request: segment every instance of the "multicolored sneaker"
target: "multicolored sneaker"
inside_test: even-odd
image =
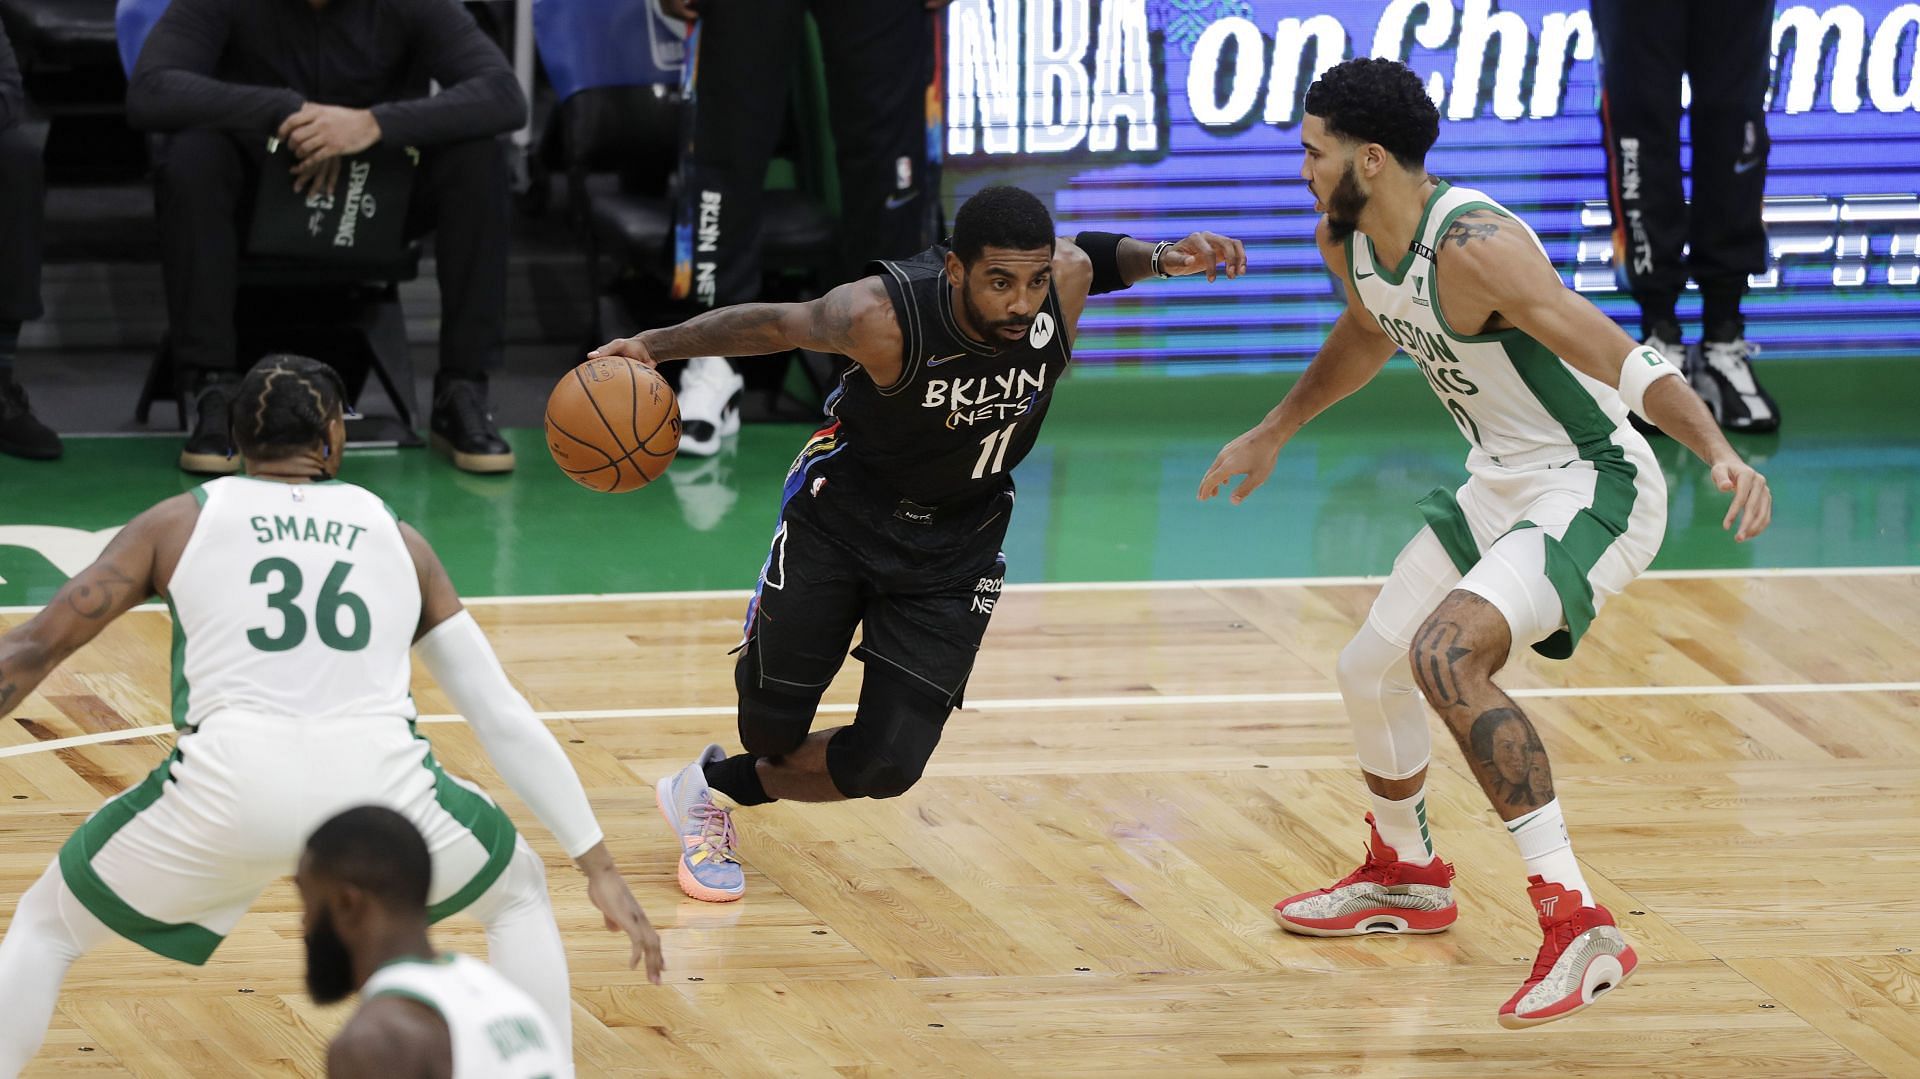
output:
[[[1396,850],[1384,843],[1370,813],[1365,818],[1372,831],[1366,857],[1360,867],[1331,886],[1289,897],[1274,906],[1274,917],[1281,927],[1293,933],[1316,936],[1354,936],[1377,932],[1427,934],[1442,932],[1456,920],[1458,912],[1449,888],[1454,872],[1451,865],[1436,859],[1425,866],[1399,861]]]
[[[1580,894],[1530,875],[1528,894],[1546,936],[1526,981],[1501,1008],[1497,1019],[1504,1028],[1525,1028],[1561,1019],[1593,1003],[1596,999],[1621,985],[1637,967],[1637,957],[1603,906],[1578,906]]]
[[[679,836],[683,846],[678,872],[678,884],[688,897],[709,902],[732,902],[744,895],[744,872],[735,855],[736,837],[729,812],[715,803],[703,773],[706,764],[727,758],[725,750],[717,744],[708,746],[698,759],[679,772],[660,779],[656,786],[657,804],[669,824]]]

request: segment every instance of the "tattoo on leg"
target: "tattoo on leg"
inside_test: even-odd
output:
[[[1462,634],[1458,624],[1448,621],[1436,621],[1424,626],[1416,639],[1414,647],[1414,673],[1422,688],[1437,709],[1460,704],[1464,701],[1460,679],[1456,670],[1457,664],[1472,653],[1472,649],[1459,644]]]
[[[118,601],[117,590],[132,588],[133,581],[112,564],[101,564],[91,580],[84,574],[73,582],[74,587],[67,597],[68,605],[75,613],[88,620],[97,620],[106,615]]]
[[[1535,808],[1552,800],[1554,795],[1550,766],[1543,745],[1529,719],[1516,707],[1501,706],[1486,710],[1473,720],[1466,739],[1471,762],[1496,809]]]

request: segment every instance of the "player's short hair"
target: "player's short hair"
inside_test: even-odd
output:
[[[233,441],[244,456],[257,460],[273,460],[292,456],[324,441],[328,424],[342,413],[346,393],[341,377],[331,366],[309,357],[283,353],[266,356],[247,373],[230,405],[230,422]]]
[[[1052,247],[1055,239],[1054,226],[1050,214],[1042,201],[1031,193],[1017,187],[1001,185],[984,188],[966,201],[955,215],[951,248],[964,265],[971,265],[987,247],[1027,250]]]
[[[432,868],[431,857],[423,837],[411,822],[391,809],[375,806],[362,806],[344,811],[322,824],[306,842],[310,873],[360,888],[393,910],[424,912],[430,891]]]
[[[1333,135],[1381,145],[1406,168],[1420,167],[1439,134],[1439,113],[1420,78],[1405,65],[1393,60],[1364,57],[1345,61],[1327,70],[1307,91],[1304,104],[1306,113],[1319,117]]]

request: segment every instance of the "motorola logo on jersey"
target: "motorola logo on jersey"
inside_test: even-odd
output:
[[[995,423],[1027,414],[1046,389],[1047,368],[1043,365],[1032,371],[1016,369],[976,378],[929,379],[921,407],[951,410],[945,426],[955,429],[980,423]],[[1040,317],[1051,320],[1044,312]]]
[[[1052,339],[1055,331],[1055,321],[1049,313],[1043,311],[1037,314],[1031,326],[1029,334],[1030,347],[1037,348],[1045,347]]]

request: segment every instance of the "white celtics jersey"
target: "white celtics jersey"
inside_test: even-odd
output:
[[[417,1001],[437,1011],[449,1028],[454,1079],[552,1079],[571,1074],[570,1047],[561,1045],[549,1021],[530,997],[485,963],[463,955],[447,953],[432,961],[398,960],[377,970],[360,990],[364,1001],[383,996],[396,996]]]
[[[395,518],[378,495],[342,482],[291,484],[236,476],[213,480],[193,492],[202,503],[198,519],[167,588],[174,617],[173,718],[177,727],[193,728],[222,710],[323,720],[332,716],[416,715],[410,695],[410,650],[422,607],[417,572]]]
[[[1384,265],[1367,236],[1356,232],[1346,243],[1352,280],[1366,309],[1392,340],[1411,356],[1468,441],[1498,464],[1519,465],[1577,454],[1581,447],[1603,446],[1627,417],[1627,408],[1615,389],[1572,368],[1541,344],[1516,328],[1480,334],[1456,332],[1439,308],[1436,262],[1446,230],[1462,215],[1477,208],[1507,215],[1501,226],[1524,228],[1537,247],[1540,241],[1524,223],[1482,193],[1442,182],[1429,198],[1412,247],[1397,265]]]

